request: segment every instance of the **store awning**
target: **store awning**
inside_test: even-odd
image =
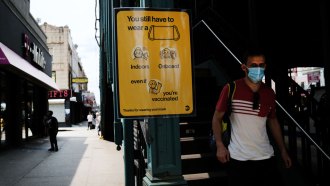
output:
[[[48,89],[49,90],[58,90],[58,88],[56,84],[53,79],[43,72],[33,66],[27,61],[0,42],[0,67],[3,68],[7,69],[16,74],[24,78],[29,80],[34,83],[44,87]]]

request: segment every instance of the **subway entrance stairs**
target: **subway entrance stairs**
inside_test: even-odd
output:
[[[214,110],[219,94],[219,90],[213,85],[216,85],[216,79],[210,76],[199,76],[196,80],[195,84],[196,98],[196,117],[184,117],[180,118],[181,155],[182,163],[182,169],[183,175],[189,186],[212,185],[227,185],[226,165],[222,164],[216,159],[215,150],[210,147],[211,121],[213,116]]]
[[[221,164],[216,158],[215,152],[210,146],[210,137],[212,125],[211,123],[216,103],[220,93],[221,87],[216,86],[216,78],[211,76],[209,71],[199,70],[196,74],[195,83],[196,103],[196,115],[191,117],[180,117],[180,135],[181,153],[182,175],[187,182],[188,186],[216,186],[220,185],[224,186],[228,185],[226,170],[226,164]],[[281,174],[281,178],[285,184],[284,186],[325,186],[329,185],[326,176],[321,176],[326,174],[327,161],[320,153],[316,154],[314,146],[306,142],[304,135],[287,119],[283,118],[283,113],[279,111],[278,115],[282,122],[284,139],[289,151],[291,157],[293,161],[293,166],[289,169],[284,168],[283,163],[278,152],[276,145],[274,145],[275,154],[278,161],[278,166]],[[147,160],[146,145],[147,138],[141,129],[139,122],[135,122],[134,127],[134,162],[136,181],[136,186],[142,186],[142,180],[145,174]],[[315,130],[309,133],[314,134],[317,130]],[[300,115],[296,118],[305,118]],[[306,152],[311,152],[310,156]],[[269,139],[272,141],[271,134]],[[300,92],[296,94],[302,95]],[[296,90],[294,87],[292,90]],[[294,147],[292,144],[296,144]],[[310,159],[313,161],[308,161]]]

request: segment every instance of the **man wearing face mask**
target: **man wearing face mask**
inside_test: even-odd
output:
[[[259,51],[248,51],[244,59],[245,63],[241,65],[241,69],[245,72],[245,77],[241,79],[235,80],[236,88],[232,98],[232,102],[230,118],[231,124],[231,140],[227,149],[223,143],[221,136],[222,131],[221,124],[224,115],[227,110],[227,105],[229,88],[226,85],[222,90],[218,100],[212,121],[212,127],[214,136],[216,141],[217,151],[217,159],[222,163],[228,162],[228,180],[230,186],[253,185],[261,186],[282,185],[274,156],[274,151],[267,134],[267,125],[276,143],[285,167],[287,168],[291,167],[291,160],[287,152],[283,139],[280,126],[276,116],[276,111],[275,94],[273,90],[265,85],[262,81],[266,66],[264,54]]]

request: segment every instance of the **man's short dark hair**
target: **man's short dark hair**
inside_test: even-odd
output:
[[[243,60],[244,60],[243,63],[246,64],[249,57],[259,56],[263,56],[265,59],[265,54],[261,49],[257,48],[253,48],[249,49],[245,52]]]

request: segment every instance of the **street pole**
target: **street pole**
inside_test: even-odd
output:
[[[175,117],[173,118],[154,118],[145,120],[148,130],[149,139],[152,139],[147,146],[147,165],[146,175],[143,179],[143,185],[146,186],[176,185],[188,185],[182,176],[181,157],[180,134],[179,117]],[[160,8],[174,8],[174,0],[162,1],[164,0],[145,0],[145,7]]]

